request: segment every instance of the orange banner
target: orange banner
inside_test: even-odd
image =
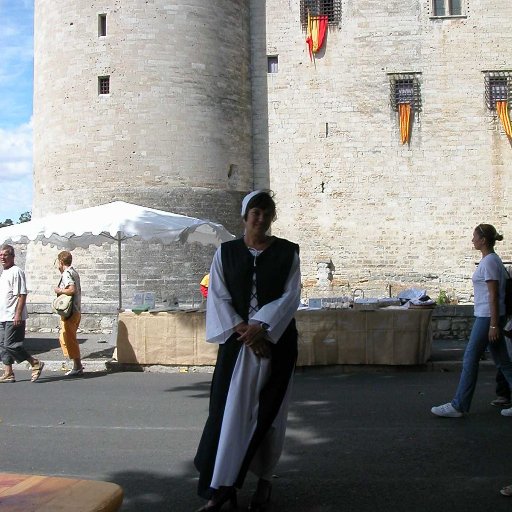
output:
[[[313,59],[313,54],[318,52],[322,48],[324,41],[328,25],[328,16],[324,15],[320,16],[310,16],[309,11],[308,16],[307,33],[306,42],[309,48],[310,59]]]
[[[512,139],[512,128],[508,111],[508,101],[496,101],[496,109],[499,116],[505,132],[508,137]]]
[[[399,112],[400,134],[400,139],[402,144],[409,142],[410,134],[410,117],[412,109],[410,103],[399,103]]]

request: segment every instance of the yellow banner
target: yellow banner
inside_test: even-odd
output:
[[[508,137],[512,139],[512,128],[508,111],[508,101],[496,101],[496,109],[499,116],[505,132]]]
[[[400,135],[400,139],[402,144],[409,142],[410,134],[410,123],[411,105],[408,103],[399,103],[399,113]]]

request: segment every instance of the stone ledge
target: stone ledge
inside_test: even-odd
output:
[[[83,302],[81,308],[83,314],[100,314],[113,315],[117,314],[117,304],[111,303],[91,303]],[[27,303],[27,308],[28,314],[52,314],[52,309],[50,303]]]
[[[452,305],[436,306],[433,312],[433,318],[440,317],[473,317],[474,306],[470,304],[466,305]]]
[[[433,339],[468,339],[474,320],[473,311],[473,305],[449,305],[436,307],[433,311],[432,318]],[[114,303],[84,303],[80,328],[80,332],[93,333],[111,333],[117,317],[117,309]],[[57,332],[59,328],[59,317],[51,312],[50,304],[40,303],[27,304],[29,316],[27,323],[27,330],[31,332]]]

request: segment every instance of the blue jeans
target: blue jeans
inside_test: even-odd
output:
[[[488,336],[490,321],[490,317],[476,317],[464,355],[463,360],[463,368],[455,396],[451,403],[454,408],[461,412],[469,412],[478,377],[479,362],[484,351],[488,343],[490,352],[497,367],[502,373],[512,388],[512,364],[507,349],[505,341],[502,334],[498,341],[489,344]],[[504,316],[500,318],[500,330],[501,332],[505,324],[506,319]]]

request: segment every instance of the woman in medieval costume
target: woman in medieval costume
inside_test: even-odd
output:
[[[211,268],[206,318],[206,337],[208,342],[220,344],[211,387],[209,414],[194,462],[200,474],[198,488],[199,495],[209,501],[199,511],[214,512],[220,510],[227,501],[236,506],[236,489],[242,486],[248,469],[259,477],[257,488],[251,499],[251,511],[262,511],[269,502],[271,491],[270,478],[281,453],[284,439],[291,381],[297,356],[297,334],[294,317],[300,301],[300,272],[299,247],[291,242],[266,234],[276,215],[275,204],[269,192],[259,190],[248,194],[243,200],[241,212],[245,228],[242,238],[222,244],[215,254]]]

